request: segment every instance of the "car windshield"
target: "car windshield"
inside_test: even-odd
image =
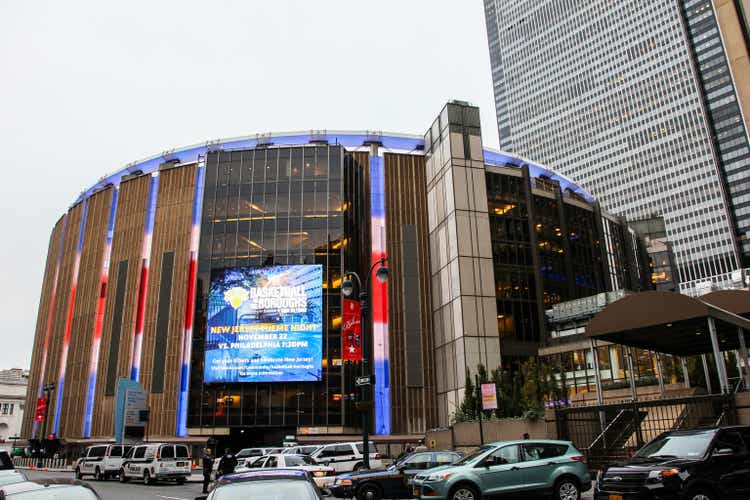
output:
[[[462,465],[470,463],[474,461],[478,457],[482,455],[491,449],[494,449],[494,446],[489,445],[485,445],[478,448],[468,455],[457,461],[451,465]]]
[[[634,459],[665,458],[697,458],[704,455],[714,435],[712,431],[693,434],[674,434],[661,436],[646,445],[634,455]]]
[[[224,485],[214,490],[212,500],[244,500],[248,498],[255,500],[318,500],[316,493],[311,484],[306,481],[300,480],[279,479],[275,480],[266,480],[242,482]]]
[[[308,456],[296,455],[288,455],[284,458],[286,466],[296,466],[313,465],[317,465],[316,461]]]

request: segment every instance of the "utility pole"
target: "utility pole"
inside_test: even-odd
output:
[[[483,409],[482,400],[481,387],[478,374],[475,374],[476,395],[477,399],[477,408],[479,424],[480,440],[480,446],[484,445],[483,424]]]
[[[44,419],[40,430],[39,443],[40,447],[38,460],[37,467],[43,467],[42,458],[43,460],[42,451],[42,444],[46,438],[46,433],[48,416],[49,412],[50,402],[50,395],[53,390],[54,392],[55,385],[54,383],[44,384],[43,389],[45,396],[46,401]],[[45,452],[44,455],[46,455],[46,448],[44,448]]]

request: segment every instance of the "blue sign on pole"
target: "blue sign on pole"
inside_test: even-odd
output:
[[[115,402],[115,442],[122,443],[125,437],[126,415],[129,411],[138,410],[134,407],[134,403],[141,407],[141,401],[146,401],[146,394],[140,383],[126,378],[119,378],[117,384]],[[131,421],[128,425],[133,425]]]

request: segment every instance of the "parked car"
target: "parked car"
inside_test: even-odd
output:
[[[363,442],[346,442],[344,443],[336,443],[323,445],[309,456],[313,458],[319,463],[325,465],[330,465],[338,473],[359,470],[363,467]],[[375,446],[371,443],[369,445],[369,460],[371,469],[378,469],[383,468],[383,464],[380,454],[375,451]]]
[[[282,452],[284,454],[307,455],[310,455],[317,450],[321,446],[317,445],[294,445],[289,447],[285,447]]]
[[[334,496],[340,498],[356,498],[360,500],[379,500],[383,498],[410,498],[412,494],[412,480],[416,474],[425,470],[454,463],[461,458],[462,454],[452,451],[423,451],[410,454],[391,464],[387,469],[378,471],[364,471],[341,475],[336,478],[334,484],[329,488]]]
[[[191,462],[188,446],[182,444],[160,443],[150,443],[133,446],[126,455],[120,468],[119,475],[120,482],[126,482],[132,479],[142,479],[145,485],[150,485],[157,481],[166,479],[175,481],[179,484],[183,484],[186,478],[191,475]]]
[[[275,453],[282,453],[284,448],[258,447],[254,448],[245,448],[236,453],[235,457],[238,463],[238,467],[249,467],[254,461],[263,456]],[[222,456],[221,451],[217,449],[218,453],[212,467],[213,472],[212,473],[214,480],[217,476],[219,463]]]
[[[27,477],[24,472],[14,469],[2,469],[0,472],[0,486],[4,486],[10,484],[27,481]]]
[[[280,469],[292,469],[305,471],[310,475],[319,487],[327,487],[333,483],[335,471],[332,467],[318,464],[315,460],[308,456],[304,455],[280,454],[271,454],[255,460],[250,467],[250,469],[244,468],[244,470],[248,470],[265,468]],[[237,470],[238,473],[243,470]]]
[[[121,467],[124,457],[131,448],[129,445],[113,444],[108,445],[99,445],[91,446],[85,449],[81,457],[76,461],[74,469],[76,479],[82,479],[84,475],[92,475],[97,480],[106,480],[117,475]]]
[[[206,496],[196,497],[196,500],[237,500],[246,498],[284,500],[322,500],[321,492],[307,472],[299,470],[273,469],[259,469],[241,473],[225,475],[215,482],[210,493]]]
[[[478,500],[484,497],[512,494],[529,495],[538,493],[557,500],[578,500],[582,491],[588,490],[592,482],[583,456],[570,442],[549,440],[524,440],[492,443],[481,447],[454,464],[418,473],[413,481],[415,497],[427,500]]]
[[[48,478],[14,483],[0,487],[0,498],[4,499],[21,500],[35,500],[43,498],[74,500],[99,500],[101,498],[91,486],[84,482],[72,479],[52,478]]]
[[[599,471],[595,494],[596,499],[610,500],[636,498],[682,499],[689,500],[737,500],[750,498],[750,426],[733,426],[729,427],[665,432],[641,448],[626,464],[607,467]]]

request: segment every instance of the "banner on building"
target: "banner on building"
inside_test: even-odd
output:
[[[496,394],[496,385],[493,383],[485,383],[481,384],[482,406],[483,410],[493,410],[498,409],[497,399]]]
[[[343,299],[342,327],[342,359],[345,361],[352,361],[357,362],[362,361],[361,328],[361,310],[359,301],[348,299]]]

